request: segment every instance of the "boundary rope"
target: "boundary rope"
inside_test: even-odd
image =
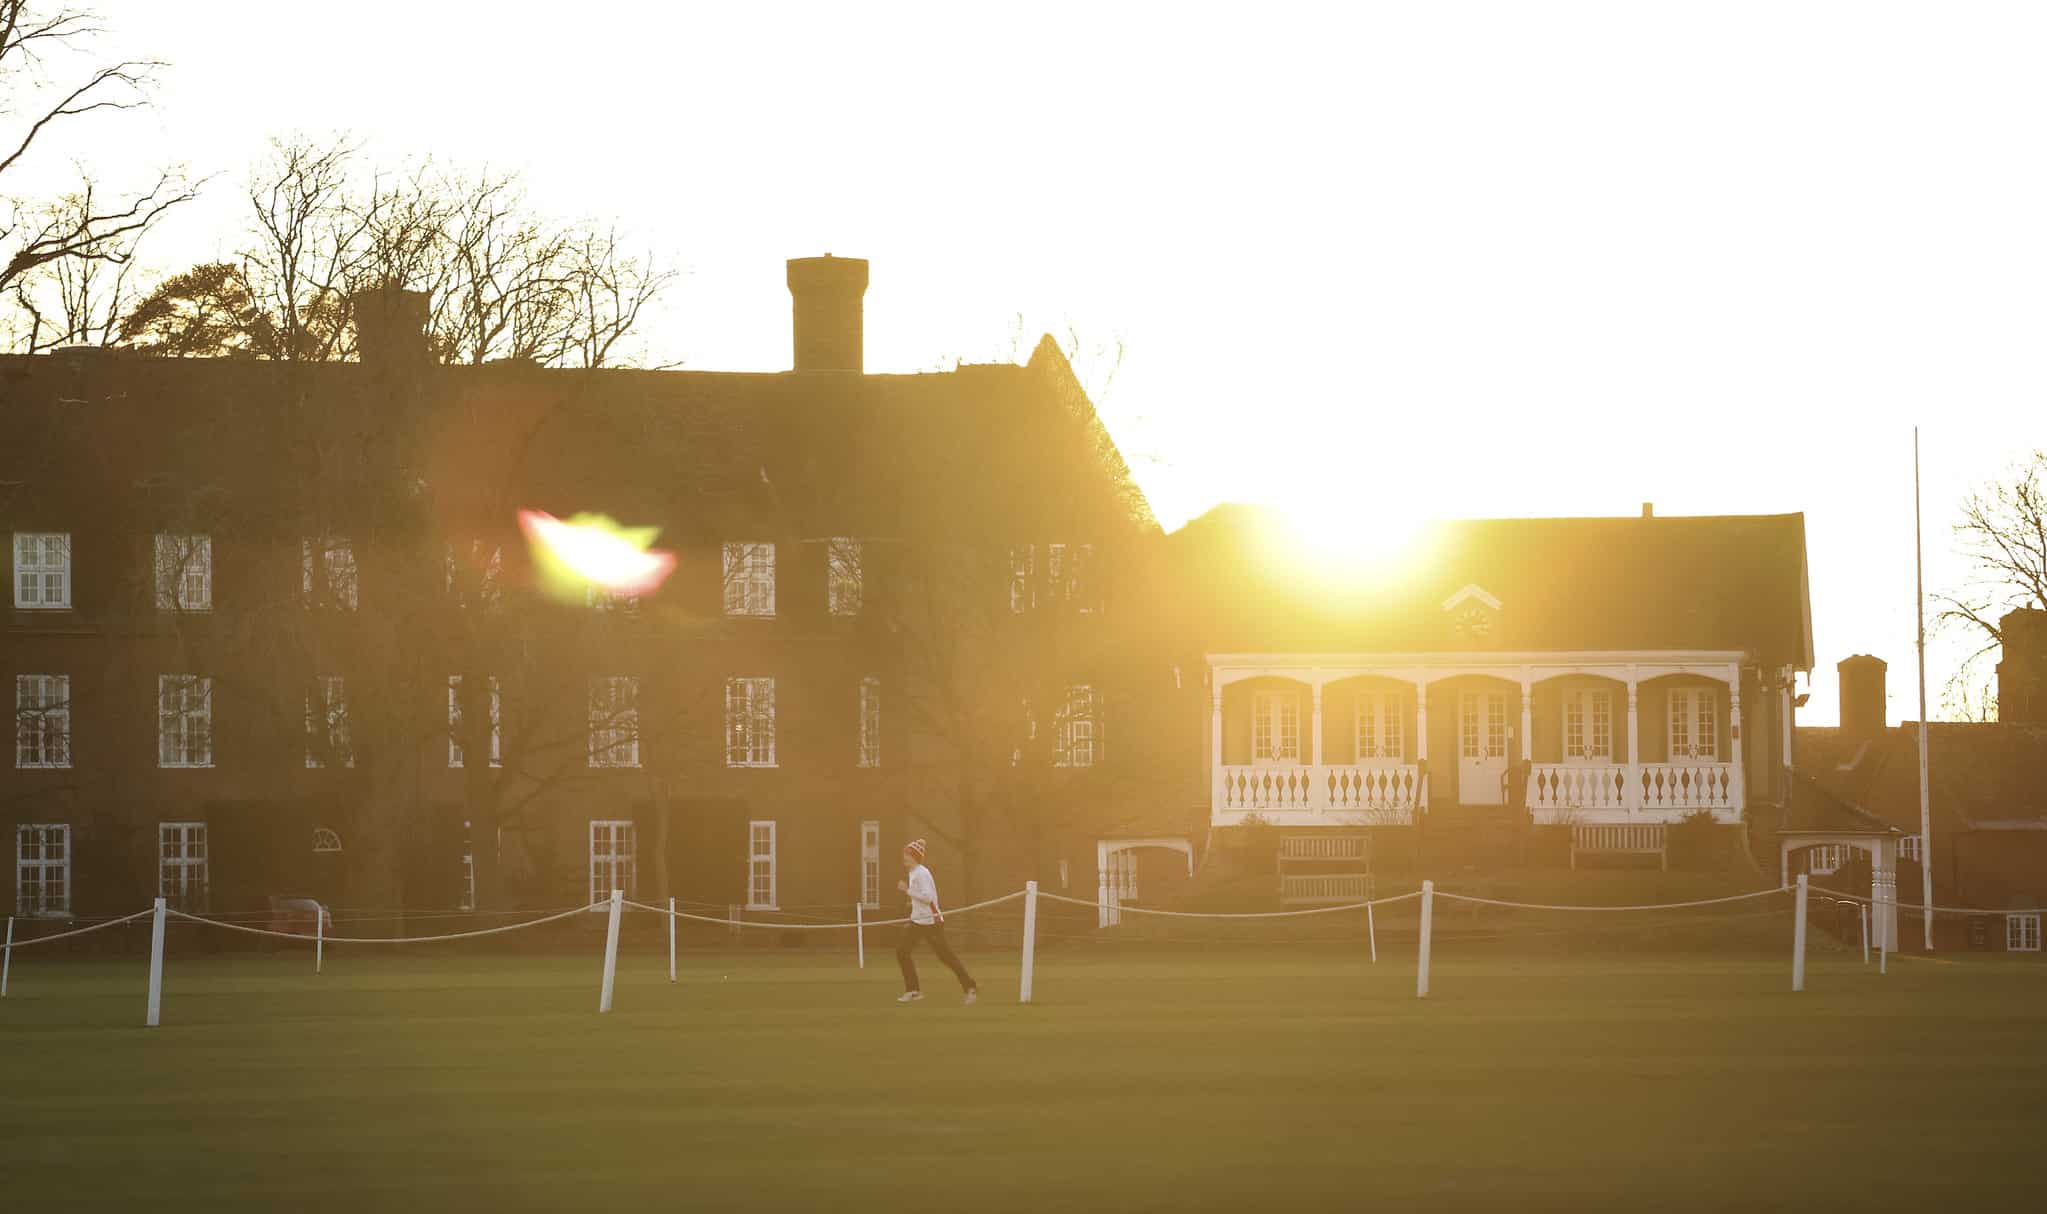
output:
[[[676,919],[758,929],[811,931],[826,930],[843,930],[900,925],[912,922],[911,916],[888,919],[859,920],[834,923],[793,923],[758,920],[739,920],[693,914],[677,910],[672,914]],[[941,915],[959,915],[1023,898],[1026,891],[1019,890],[1008,894],[966,906],[941,911]],[[625,900],[623,905],[637,910],[654,913],[665,917],[672,913],[666,908]],[[609,903],[592,904],[600,910]],[[1051,896],[1040,892],[1040,898]]]
[[[120,918],[104,921],[84,927],[53,934],[23,939],[16,939],[5,947],[12,949],[78,936],[148,917],[153,913],[153,908]]]
[[[1895,901],[1878,902],[1869,895],[1858,895],[1816,886],[1809,885],[1809,892],[1825,894],[1847,902],[1869,905],[1885,905],[1905,910],[1951,914],[2002,916],[2017,914],[2042,913],[2036,908],[2012,908],[2000,909],[1932,906]]]
[[[1116,905],[1113,914],[1142,914],[1167,917],[1202,919],[1268,919],[1301,917],[1353,911],[1418,899],[1422,891],[1416,891],[1379,899],[1297,911],[1231,913],[1181,912]],[[1039,891],[1039,899],[1092,908],[1100,907],[1102,903]]]
[[[1452,893],[1440,889],[1435,891],[1436,897],[1476,904],[1519,909],[1580,912],[1625,912],[1678,909],[1723,904],[1791,893],[1793,887],[1781,886],[1773,888],[1723,897],[1662,904],[1604,906],[1533,904]]]
[[[279,932],[198,916],[175,910],[167,910],[167,916],[251,935],[287,940],[305,944],[320,942],[335,944],[405,944],[426,943],[496,935],[538,926],[601,909],[609,904],[591,904],[525,922],[438,936],[394,937],[348,937]]]

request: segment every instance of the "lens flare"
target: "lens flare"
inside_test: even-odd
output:
[[[540,511],[522,510],[517,514],[520,527],[527,536],[542,587],[564,600],[580,600],[591,586],[618,595],[644,595],[656,590],[677,565],[674,553],[650,549],[659,528],[626,528],[601,515],[578,514],[565,521]]]

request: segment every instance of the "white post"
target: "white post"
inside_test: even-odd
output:
[[[10,916],[7,921],[4,954],[0,954],[0,997],[6,996],[11,968],[11,954],[14,935],[14,917]]]
[[[1375,920],[1373,906],[1367,903],[1368,937],[1370,944],[1370,951],[1371,961],[1376,965],[1377,957]]]
[[[1860,904],[1862,961],[1865,965],[1870,961],[1870,941],[1869,908],[1867,904]]]
[[[1808,896],[1808,874],[1800,873],[1796,883],[1793,963],[1791,989],[1795,992],[1802,992],[1804,988],[1806,949],[1806,923]]]
[[[1420,926],[1417,979],[1417,998],[1427,997],[1429,988],[1434,887],[1432,880],[1424,880],[1421,887],[1420,908]]]
[[[166,900],[160,896],[154,900],[153,911],[146,1021],[147,1027],[157,1027],[160,1022],[160,1011],[166,911]]]
[[[1426,771],[1428,756],[1428,714],[1427,703],[1428,683],[1418,677],[1415,681],[1416,691],[1416,721],[1415,754],[1417,765]],[[1431,793],[1428,777],[1424,776],[1417,784],[1416,793],[1419,812],[1426,814],[1429,809]]]
[[[1110,886],[1109,855],[1106,842],[1098,841],[1098,928],[1110,927]]]
[[[1521,672],[1520,688],[1521,692],[1521,725],[1520,758],[1525,762],[1532,761],[1532,672],[1525,666]]]
[[[1218,684],[1213,687],[1211,734],[1212,812],[1224,809],[1227,798],[1225,786],[1226,776],[1224,765],[1224,724],[1222,687]],[[1211,670],[1211,680],[1215,676]]]
[[[1734,794],[1736,798],[1735,809],[1746,808],[1746,769],[1743,754],[1741,695],[1741,669],[1736,665],[1730,674],[1729,733]]]
[[[1026,1005],[1032,1001],[1033,989],[1038,883],[1033,880],[1026,883],[1025,892],[1019,1002]]]
[[[315,969],[316,975],[323,973],[324,957],[324,921],[326,914],[324,906],[315,902],[316,949],[315,956],[316,962]]]
[[[668,916],[668,960],[669,980],[673,983],[677,981],[676,955],[676,937],[677,929],[676,900],[672,895],[669,899]]]
[[[606,944],[600,995],[599,1013],[608,1013],[612,1007],[618,942],[622,909],[622,891],[614,889],[610,901]]]
[[[1638,687],[1635,668],[1631,666],[1626,686],[1627,700],[1627,737],[1629,772],[1629,786],[1625,800],[1625,808],[1639,811],[1643,802],[1643,792],[1642,763],[1639,746],[1639,732]]]
[[[1309,780],[1309,809],[1319,812],[1328,807],[1328,788],[1323,778],[1323,688],[1319,680],[1311,684],[1311,733]]]
[[[856,941],[858,960],[858,968],[864,970],[864,904],[856,902]]]
[[[1918,429],[1914,427],[1915,569],[1915,608],[1917,627],[1918,685],[1919,699],[1918,750],[1921,831],[1920,854],[1922,905],[1927,908],[1922,915],[1924,934],[1923,947],[1930,954],[1934,949],[1932,920],[1933,892],[1927,709],[1926,699],[1923,559],[1920,517],[1919,450]],[[1885,934],[1894,945],[1894,924]]]

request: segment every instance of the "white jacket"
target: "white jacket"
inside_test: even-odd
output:
[[[939,908],[935,880],[927,867],[919,863],[910,872],[907,880],[908,892],[911,902],[911,918],[914,924],[925,925],[943,921]]]

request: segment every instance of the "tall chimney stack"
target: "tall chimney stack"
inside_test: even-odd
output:
[[[1862,654],[1848,657],[1837,664],[1840,696],[1840,725],[1845,739],[1853,746],[1878,738],[1886,728],[1887,708],[1886,681],[1887,663],[1873,655]]]
[[[864,340],[863,297],[868,284],[869,264],[866,259],[825,257],[791,259],[787,263],[787,284],[792,296],[794,368],[797,372],[820,371],[864,372]]]
[[[352,300],[359,359],[365,365],[388,367],[402,365],[418,366],[429,361],[427,330],[430,312],[428,295],[424,292],[404,289],[393,282],[356,293]]]
[[[2008,723],[2047,724],[2047,611],[2039,608],[2019,608],[2008,613],[1998,622],[2003,650],[1996,668],[1998,695],[1998,721]]]

